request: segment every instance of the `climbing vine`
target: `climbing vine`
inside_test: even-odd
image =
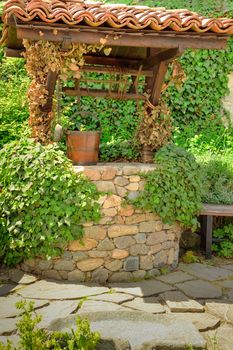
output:
[[[69,50],[65,51],[62,46],[62,43],[58,43],[40,40],[41,41],[34,41],[24,40],[23,43],[25,47],[26,51],[24,55],[26,59],[26,68],[28,73],[32,79],[28,93],[30,117],[29,120],[29,124],[32,128],[33,136],[36,140],[46,144],[50,138],[51,123],[53,118],[52,106],[52,102],[48,95],[48,90],[47,83],[49,72],[59,74],[61,79],[66,80],[70,77],[79,78],[80,76],[80,69],[84,64],[84,54],[91,52],[95,52],[103,46],[99,45],[73,44]]]

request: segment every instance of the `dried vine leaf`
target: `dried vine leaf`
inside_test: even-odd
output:
[[[62,47],[62,43],[56,43],[42,40],[38,41],[34,41],[24,40],[23,43],[26,50],[24,56],[26,59],[26,69],[32,80],[28,93],[30,118],[29,116],[29,124],[32,128],[32,136],[38,141],[44,144],[50,142],[51,126],[53,115],[51,105],[45,110],[43,109],[48,101],[48,91],[46,85],[49,71],[55,72],[60,75],[61,79],[66,80],[71,77],[80,78],[80,69],[84,64],[84,54],[91,52],[95,52],[102,49],[102,45],[73,44],[71,50],[64,52]]]
[[[141,145],[149,147],[152,150],[157,150],[168,143],[169,143],[171,135],[172,129],[169,110],[164,102],[161,98],[157,107],[147,103],[143,110],[142,119],[137,132],[138,138]]]

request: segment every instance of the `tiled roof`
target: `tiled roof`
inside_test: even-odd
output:
[[[3,18],[6,24],[8,19],[13,15],[24,22],[37,21],[41,21],[48,24],[57,22],[72,25],[79,25],[83,24],[93,27],[105,26],[119,29],[120,28],[137,29],[135,30],[148,29],[156,31],[167,30],[178,32],[192,31],[197,32],[212,32],[220,34],[233,34],[233,19],[221,18],[208,18],[186,10],[167,10],[163,8],[152,8],[144,6],[127,6],[127,5],[95,3],[72,0],[63,1],[59,0],[8,0],[6,3]]]

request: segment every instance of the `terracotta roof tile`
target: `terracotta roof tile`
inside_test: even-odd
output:
[[[148,29],[157,31],[166,30],[170,30],[178,32],[189,31],[200,32],[209,32],[229,34],[233,34],[233,19],[221,18],[208,18],[187,10],[167,10],[163,8],[150,8],[146,6],[130,6],[118,4],[109,4],[85,2],[76,0],[63,1],[61,0],[8,0],[5,5],[3,19],[6,25],[9,18],[13,15],[24,22],[37,21],[41,21],[45,23],[51,23],[62,22],[69,25],[85,24],[92,27],[105,26],[109,26],[113,28],[127,28],[139,30],[144,29]]]

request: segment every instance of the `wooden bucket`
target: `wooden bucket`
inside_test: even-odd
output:
[[[67,131],[66,135],[67,147],[67,157],[72,160],[74,165],[94,165],[98,162],[98,158],[100,138],[100,131],[83,131],[85,132],[77,131]]]
[[[145,163],[154,163],[154,151],[153,151],[148,147],[144,146],[146,147],[143,147],[142,152],[142,162]]]

